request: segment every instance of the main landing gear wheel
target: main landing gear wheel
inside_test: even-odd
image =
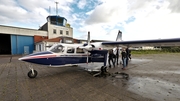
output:
[[[101,68],[101,72],[104,73],[108,71],[107,67],[106,66],[102,66]]]
[[[38,72],[35,70],[30,70],[28,73],[28,77],[31,78],[35,78],[37,76]]]
[[[108,72],[108,70],[106,66],[102,66],[101,68],[101,72],[98,73],[93,75],[95,77],[107,77],[105,76],[110,75]]]

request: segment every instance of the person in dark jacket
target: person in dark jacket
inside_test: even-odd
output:
[[[130,52],[128,46],[126,49],[126,56],[127,54],[126,58],[127,60],[126,61],[126,65],[128,65],[129,57]]]
[[[108,59],[110,69],[111,67],[111,63],[110,63],[111,61],[114,66],[115,68],[115,64],[113,60],[114,54],[112,49],[110,50],[109,51],[109,56]]]
[[[127,54],[125,49],[124,48],[121,54],[122,55],[123,67],[122,69],[126,69],[124,68],[128,65],[126,65],[127,61],[126,63],[127,59]]]
[[[119,47],[117,47],[114,52],[115,56],[115,61],[117,64],[118,65],[119,60],[119,56],[121,52],[120,51]]]
[[[129,50],[129,58],[131,61],[131,50]]]

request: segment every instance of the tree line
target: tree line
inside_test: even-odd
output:
[[[164,52],[170,52],[175,53],[180,52],[180,47],[176,46],[172,47],[161,47],[161,50]]]
[[[180,47],[176,46],[170,47],[166,47],[162,46],[164,47],[159,47],[158,50],[131,50],[131,53],[134,54],[150,54],[163,53],[180,53]]]

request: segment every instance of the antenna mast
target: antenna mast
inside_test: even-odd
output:
[[[51,6],[49,6],[49,15],[51,15]]]
[[[56,2],[56,15],[58,15],[58,2],[56,0],[55,4]]]

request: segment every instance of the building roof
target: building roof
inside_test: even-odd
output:
[[[46,39],[42,41],[49,42],[61,42],[59,41],[63,38],[58,37],[56,38]]]
[[[42,41],[49,42],[60,42],[61,39],[63,42],[63,39],[70,39],[74,40],[78,40],[80,39],[75,39],[71,37],[70,37],[60,36],[62,37],[58,37],[49,39],[45,39]],[[91,42],[111,42],[113,41],[103,40],[91,40]],[[80,40],[83,41],[88,41],[86,40]]]
[[[37,43],[42,41],[46,39],[48,39],[48,37],[46,36],[42,36],[34,35],[34,42]]]
[[[113,41],[105,40],[91,40],[91,42],[111,42]]]
[[[62,43],[63,43],[67,42],[64,40],[72,40],[73,43],[80,43],[88,40],[78,39],[77,39],[70,37],[65,36],[61,36],[59,37],[48,39],[44,39],[38,42],[43,42],[41,41],[48,42],[58,42],[62,41]],[[91,42],[111,42],[113,41],[103,40],[91,40]]]
[[[60,42],[61,39],[63,42],[63,39],[67,39],[74,40],[72,39],[74,38],[65,36],[61,36],[59,37],[48,39],[43,40],[41,41],[50,42]]]

